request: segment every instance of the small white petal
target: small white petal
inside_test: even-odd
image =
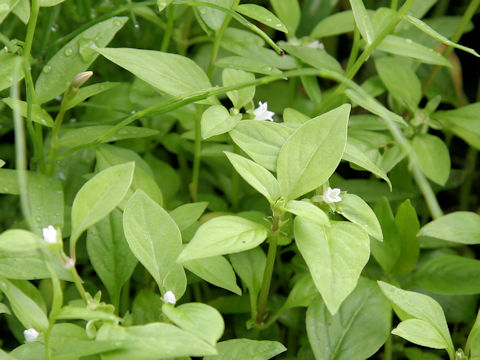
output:
[[[32,342],[36,341],[40,333],[33,328],[29,328],[29,329],[24,330],[24,334],[25,342]]]
[[[55,228],[51,225],[50,224],[47,228],[43,228],[42,230],[44,241],[50,244],[55,244],[57,241],[57,232]]]
[[[323,199],[325,203],[334,203],[342,201],[342,199],[339,194],[341,190],[339,188],[335,188],[333,189],[329,187],[325,193],[323,195]]]
[[[268,111],[267,105],[268,106],[267,102],[263,103],[259,101],[259,107],[254,110],[253,113],[255,115],[254,120],[262,121],[265,120],[274,121],[273,118],[274,112]]]
[[[175,305],[176,301],[176,298],[173,292],[172,291],[168,291],[164,294],[163,299],[163,301],[166,303]]]
[[[310,48],[324,50],[324,46],[323,43],[322,43],[317,40],[315,40],[305,45]]]

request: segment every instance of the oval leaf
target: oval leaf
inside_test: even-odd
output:
[[[441,139],[436,136],[428,134],[419,134],[413,138],[412,145],[418,160],[421,170],[429,179],[442,186],[447,182],[450,172],[450,158],[449,151],[446,144]]]
[[[305,123],[291,135],[280,150],[277,163],[277,173],[282,195],[290,199],[294,199],[322,185],[332,174],[340,162],[346,145],[347,124],[351,105],[343,105],[333,110],[319,116]]]
[[[138,190],[130,199],[125,208],[123,218],[123,224],[126,238],[131,250],[137,258],[145,267],[153,277],[157,283],[162,293],[172,289],[166,287],[165,280],[176,264],[175,261],[180,253],[182,243],[180,231],[174,221],[163,208],[150,198],[142,191]],[[183,294],[175,293],[178,300]]]
[[[470,212],[462,211],[458,211],[443,216],[427,224],[421,228],[418,234],[420,236],[426,236],[462,244],[480,244],[480,215]]]
[[[359,226],[348,222],[332,222],[330,227],[326,227],[301,217],[296,217],[294,224],[295,241],[310,271],[314,282],[331,314],[335,314],[344,300],[355,288],[361,272],[368,260],[370,254],[368,234]]]
[[[244,251],[256,247],[264,241],[267,235],[267,230],[264,226],[237,216],[220,216],[212,219],[201,225],[188,245],[184,248],[177,261],[182,262],[190,260]]]
[[[74,200],[72,207],[72,226],[71,247],[74,248],[76,241],[83,231],[104,217],[117,206],[126,194],[132,182],[134,170],[134,162],[113,166],[100,172],[87,182],[78,192]]]

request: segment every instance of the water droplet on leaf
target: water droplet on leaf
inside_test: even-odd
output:
[[[43,67],[43,72],[45,73],[49,73],[51,70],[51,66],[49,65],[47,65]]]
[[[68,57],[72,55],[73,54],[73,50],[71,48],[67,48],[66,50],[65,48],[64,55]]]

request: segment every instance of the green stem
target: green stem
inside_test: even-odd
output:
[[[383,360],[393,360],[393,336],[391,335],[390,334],[385,344],[384,345],[384,355]]]
[[[66,111],[65,107],[62,102],[61,108],[56,117],[53,131],[52,132],[50,143],[50,150],[48,156],[48,162],[46,172],[48,175],[52,175],[55,169],[55,165],[56,157],[58,153],[59,143],[59,133]]]
[[[196,92],[172,99],[167,101],[142,110],[124,119],[103,134],[94,142],[75,147],[62,154],[57,160],[60,160],[79,150],[99,144],[105,139],[112,134],[135,121],[150,114],[154,115],[168,112],[179,108],[185,105],[209,98],[207,97],[222,95],[230,91],[236,90],[251,86],[258,86],[267,84],[279,80],[290,77],[297,77],[305,75],[321,75],[323,70],[308,68],[304,68],[283,72],[283,73],[266,76],[254,80],[228,86],[218,87],[213,87],[209,89]]]
[[[7,48],[9,52],[14,52],[16,49],[17,48],[16,45],[13,44],[8,37],[1,33],[0,34],[0,42],[4,44]]]
[[[36,101],[36,97],[31,72],[31,51],[38,17],[39,9],[38,0],[32,0],[29,22],[28,21],[26,37],[24,44],[24,67],[26,91],[27,111],[27,128],[33,144],[33,149],[34,153],[33,158],[33,162],[39,162],[40,166],[43,167],[43,158],[41,134],[41,130],[39,127],[36,132],[33,125],[32,114],[33,105]]]
[[[354,64],[359,52],[360,48],[360,33],[358,29],[359,28],[355,26],[354,31],[354,38],[351,52],[348,61],[346,69],[347,73],[349,71],[353,65]]]
[[[260,292],[257,310],[256,322],[257,326],[262,326],[267,310],[268,297],[272,278],[275,261],[277,250],[278,241],[278,237],[280,234],[280,225],[283,214],[276,214],[274,210],[273,220],[270,233],[269,240],[269,246],[267,256],[266,265],[263,278],[262,285]]]
[[[217,30],[210,59],[209,64],[207,71],[207,76],[211,79],[215,64],[218,54],[220,46],[221,41],[224,33],[229,24],[232,17],[232,14],[227,14],[225,17],[221,27]],[[231,8],[235,8],[238,4],[240,0],[235,0],[231,7]]]
[[[85,304],[87,304],[87,300],[86,293],[87,293],[83,285],[83,282],[76,269],[74,265],[70,268],[70,272],[74,280],[75,285],[81,297]]]
[[[231,177],[232,181],[231,184],[231,197],[232,207],[234,211],[238,211],[239,207],[239,198],[240,178],[239,173],[234,169],[232,169],[232,173]],[[235,154],[239,154],[240,150],[238,146],[232,141],[233,145],[233,151]]]
[[[472,0],[469,5],[462,18],[454,34],[451,38],[451,42],[457,43],[460,39],[464,32],[467,26],[474,15],[477,9],[480,4],[480,0]],[[431,85],[441,69],[441,65],[436,65],[433,69],[425,81],[422,87],[423,94],[425,93]],[[443,50],[444,56],[448,58],[451,53],[453,52],[454,48],[450,46],[448,46]]]
[[[167,25],[164,34],[161,46],[161,51],[165,53],[168,49],[172,35],[174,24],[174,7],[169,5],[166,11],[167,15]]]
[[[192,9],[189,8],[185,19],[183,25],[182,29],[181,38],[179,42],[178,43],[178,51],[179,55],[185,56],[186,54],[187,49],[190,44],[189,40],[188,40],[191,27],[194,18],[194,14],[192,10]]]
[[[198,194],[198,187],[200,171],[201,157],[201,140],[202,142],[201,133],[201,119],[203,111],[203,105],[199,105],[197,108],[197,112],[195,118],[195,129],[194,152],[194,156],[193,169],[192,180],[189,187],[190,189],[190,195],[192,202],[196,202]]]
[[[393,10],[397,10],[398,6],[398,0],[391,0],[391,4],[390,8]]]

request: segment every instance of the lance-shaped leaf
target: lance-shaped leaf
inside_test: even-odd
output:
[[[332,174],[341,160],[346,144],[347,126],[350,109],[350,105],[345,104],[327,113],[321,115],[305,123],[290,136],[281,149],[277,161],[277,174],[282,195],[290,199],[294,199],[322,185]]]
[[[436,348],[445,348],[448,352],[451,358],[454,358],[454,348],[442,307],[433,299],[426,295],[401,289],[384,282],[378,281],[379,286],[383,292],[396,307],[395,310],[397,314],[402,321],[394,332],[412,342],[426,346],[432,346]],[[407,322],[412,319],[420,320],[413,322]],[[406,324],[403,323],[407,320]]]
[[[131,250],[137,258],[145,267],[153,277],[157,283],[162,293],[172,289],[166,287],[165,283],[168,275],[172,272],[176,263],[175,261],[180,253],[182,243],[180,231],[174,220],[169,215],[160,205],[148,197],[144,192],[137,190],[128,202],[124,210],[123,223],[126,238]],[[183,294],[175,293],[178,300]]]
[[[246,339],[234,339],[223,341],[217,344],[218,355],[205,357],[204,360],[215,360],[238,359],[261,360],[268,360],[287,350],[281,343],[274,341],[261,341]]]
[[[367,44],[371,44],[375,38],[375,34],[373,25],[368,15],[368,13],[362,0],[350,0],[350,5],[351,5],[355,22],[363,38],[366,40]]]
[[[228,152],[224,152],[235,169],[242,177],[243,179],[264,196],[272,203],[276,201],[280,196],[280,186],[276,178],[267,170],[260,165],[239,155]]]
[[[100,172],[83,185],[75,197],[72,207],[72,225],[71,248],[73,249],[78,238],[84,230],[103,218],[118,205],[126,194],[132,182],[134,170],[134,163],[130,162],[124,164],[113,166]]]
[[[254,4],[241,4],[234,9],[239,13],[258,21],[263,24],[285,33],[288,33],[286,26],[273,14],[268,10],[261,6]]]
[[[200,226],[193,238],[184,249],[176,261],[182,262],[190,260],[245,251],[255,247],[262,243],[265,239],[267,235],[267,229],[258,223],[247,220],[238,216],[221,216],[208,221]]]
[[[200,90],[204,90],[211,87],[210,81],[202,69],[194,62],[190,59],[184,56],[156,51],[127,48],[105,48],[96,50],[110,61],[124,68],[162,92],[175,96],[180,96]]]
[[[43,103],[52,99],[64,92],[76,75],[88,69],[98,56],[94,49],[106,46],[123,26],[128,19],[127,17],[113,17],[92,26],[78,35],[63,47],[47,62],[37,80],[35,86],[38,102]]]
[[[448,241],[450,241],[462,244],[480,244],[480,215],[473,212],[457,211],[443,216],[427,224],[421,228],[418,234],[420,236],[426,236]]]
[[[322,226],[315,222],[301,217],[296,217],[294,224],[295,241],[310,271],[314,282],[331,314],[335,314],[346,297],[352,292],[356,285],[361,272],[368,260],[370,254],[368,234],[358,225],[346,222],[332,222],[330,227]]]

